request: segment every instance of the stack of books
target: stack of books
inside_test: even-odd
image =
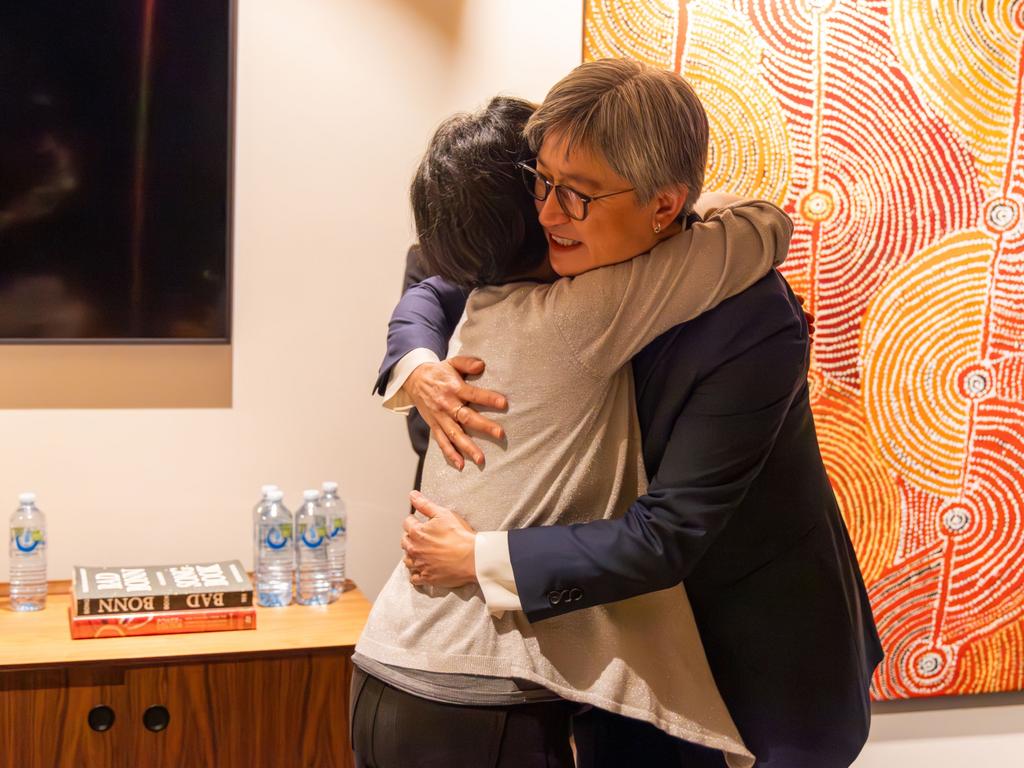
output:
[[[252,629],[256,629],[256,613],[253,603],[253,588],[240,562],[233,560],[210,563],[129,567],[97,567],[75,566],[69,615],[71,635],[75,639]]]

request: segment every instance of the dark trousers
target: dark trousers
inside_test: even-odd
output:
[[[726,764],[722,752],[677,739],[659,730],[648,723],[598,709],[591,709],[573,719],[577,752],[578,768],[628,768],[635,766],[646,768],[724,768]]]
[[[353,672],[351,698],[351,736],[357,768],[572,768],[574,764],[570,743],[572,713],[578,709],[577,705],[563,701],[495,707],[454,705],[429,700],[403,692],[356,668]]]

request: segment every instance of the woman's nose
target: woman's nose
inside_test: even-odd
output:
[[[557,195],[552,193],[542,202],[538,202],[539,212],[538,218],[540,223],[543,227],[549,227],[566,223],[568,221],[568,217],[562,209],[557,199]]]

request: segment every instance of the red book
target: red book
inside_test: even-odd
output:
[[[254,607],[222,610],[195,610],[91,616],[73,616],[69,608],[70,631],[73,639],[84,639],[131,636],[256,629],[256,612]]]

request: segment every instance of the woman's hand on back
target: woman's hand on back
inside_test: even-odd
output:
[[[404,554],[403,561],[410,573],[410,582],[417,586],[433,586],[453,588],[476,582],[475,549],[475,530],[455,512],[431,501],[417,491],[410,493],[410,501],[415,510],[428,519],[422,522],[412,513],[404,520],[401,544]]]
[[[458,356],[442,362],[421,364],[409,376],[402,388],[430,428],[433,438],[450,464],[460,470],[464,467],[464,458],[468,458],[479,466],[484,465],[484,454],[466,432],[473,431],[500,440],[505,436],[500,425],[478,413],[471,405],[503,410],[508,406],[505,397],[496,392],[466,383],[463,377],[482,373],[485,366],[483,361],[477,358]]]

